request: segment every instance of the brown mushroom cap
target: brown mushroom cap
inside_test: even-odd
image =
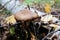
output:
[[[23,21],[30,20],[38,17],[38,14],[34,13],[27,9],[23,9],[25,10],[20,11],[15,14],[15,18],[18,20]]]

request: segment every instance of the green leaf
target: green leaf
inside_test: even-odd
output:
[[[10,34],[13,35],[15,34],[15,29],[16,28],[12,27],[10,29]]]

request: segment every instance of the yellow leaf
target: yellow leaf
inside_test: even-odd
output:
[[[55,24],[50,24],[51,27],[55,27],[53,28],[55,29],[59,26]]]
[[[16,21],[14,17],[14,15],[10,16],[5,19],[5,23],[9,24],[10,23],[14,24],[15,22],[16,24]]]
[[[44,8],[46,13],[50,13],[51,10],[51,6],[48,4],[46,4]]]

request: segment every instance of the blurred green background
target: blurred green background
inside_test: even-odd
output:
[[[46,4],[46,3],[51,5],[52,6],[56,6],[54,7],[60,9],[60,0],[25,0],[24,3],[26,5],[30,5],[30,6],[35,3],[40,4]],[[10,14],[11,12],[5,9],[2,11],[0,11],[0,14]],[[1,9],[0,8],[0,10],[1,10]]]

